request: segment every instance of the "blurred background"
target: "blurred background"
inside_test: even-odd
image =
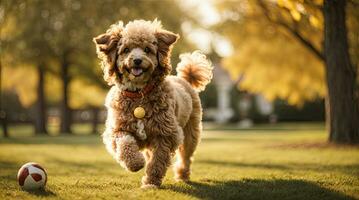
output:
[[[214,79],[201,96],[204,112],[205,128],[244,129],[263,124],[273,124],[287,122],[314,122],[324,127],[327,112],[329,135],[337,134],[331,127],[336,118],[329,116],[331,106],[326,105],[328,82],[333,82],[333,78],[326,82],[326,73],[329,68],[325,65],[324,42],[325,23],[329,27],[341,26],[325,20],[322,0],[276,0],[206,1],[176,0],[144,1],[106,0],[100,1],[78,0],[58,0],[54,1],[34,0],[0,0],[0,18],[1,114],[2,137],[21,135],[47,134],[51,135],[66,134],[98,134],[102,131],[106,113],[103,105],[105,96],[109,88],[103,80],[101,71],[92,38],[102,33],[112,24],[120,20],[126,23],[134,19],[161,20],[166,29],[180,34],[181,38],[174,48],[172,56],[172,66],[176,66],[179,54],[199,49],[208,55],[214,66]],[[349,85],[357,89],[358,77],[356,73],[358,68],[359,50],[359,2],[355,0],[347,2],[344,8],[347,33],[344,39],[348,44],[347,52],[350,59]],[[350,123],[358,122],[358,109],[352,106],[353,114],[342,113]],[[358,106],[357,95],[357,90],[352,90],[350,102]],[[350,141],[359,140],[357,135]]]

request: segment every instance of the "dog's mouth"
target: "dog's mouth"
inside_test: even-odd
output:
[[[136,77],[138,77],[145,73],[148,69],[145,69],[141,67],[132,67],[129,71],[129,73]]]
[[[130,73],[137,77],[137,76],[141,76],[144,72],[144,70],[140,67],[135,67],[131,68],[131,69]]]

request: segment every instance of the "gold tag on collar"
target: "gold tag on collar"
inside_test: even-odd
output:
[[[139,106],[135,108],[133,113],[136,118],[140,119],[144,117],[145,115],[145,109],[143,107]]]

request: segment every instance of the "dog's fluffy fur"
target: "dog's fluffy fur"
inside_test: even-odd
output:
[[[107,96],[105,104],[108,110],[108,114],[106,122],[106,129],[103,135],[103,140],[109,153],[125,168],[130,171],[138,171],[146,165],[146,174],[142,180],[142,188],[150,188],[160,186],[171,161],[172,156],[177,151],[177,161],[174,167],[176,180],[189,180],[190,172],[191,158],[200,140],[202,111],[198,92],[203,90],[212,78],[212,66],[205,56],[197,51],[193,53],[182,54],[177,69],[177,76],[170,76],[171,70],[170,57],[172,46],[180,36],[163,29],[160,22],[156,20],[152,21],[136,20],[125,25],[121,22],[113,25],[107,31],[94,39],[99,57],[102,61],[102,67],[104,74],[104,78],[112,87]],[[140,91],[148,84],[156,85],[152,91],[140,98],[133,98],[123,95],[123,90],[135,92]],[[137,119],[133,114],[134,109],[141,105],[146,111],[145,118]],[[139,59],[143,62],[135,64],[135,59]]]

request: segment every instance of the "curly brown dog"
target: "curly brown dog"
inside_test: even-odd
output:
[[[170,76],[171,71],[170,56],[172,47],[179,37],[178,35],[163,29],[161,24],[158,20],[151,21],[135,20],[124,26],[122,22],[113,25],[104,33],[95,38],[97,53],[102,62],[102,67],[104,74],[104,78],[112,87],[107,95],[105,105],[109,111],[106,122],[106,129],[103,135],[103,140],[110,154],[126,169],[134,172],[140,170],[146,165],[145,175],[142,180],[142,188],[156,188],[160,186],[171,161],[172,156],[177,151],[177,161],[174,167],[176,180],[189,181],[191,158],[200,140],[202,111],[198,92],[203,90],[212,78],[212,66],[203,54],[197,52],[180,55],[181,61],[177,67],[177,76]]]

